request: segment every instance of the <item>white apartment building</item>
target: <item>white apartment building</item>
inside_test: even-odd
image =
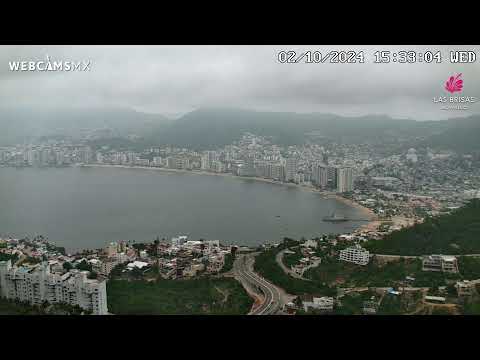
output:
[[[63,275],[55,274],[50,272],[50,265],[46,262],[30,267],[20,267],[12,266],[10,260],[0,262],[0,295],[8,299],[23,301],[33,305],[40,305],[46,301],[53,304],[58,303],[66,303],[72,305],[77,305],[86,310],[90,311],[95,315],[108,315],[106,287],[106,282],[102,281],[87,279],[87,272],[73,270]]]
[[[285,168],[285,181],[289,181],[294,180],[297,170],[297,159],[293,157],[286,159]]]
[[[312,180],[314,184],[322,188],[326,188],[328,185],[328,167],[320,164],[316,165],[314,165],[312,169]]]
[[[457,260],[455,256],[447,255],[430,255],[422,257],[422,271],[437,271],[442,272],[459,273]]]
[[[340,251],[339,260],[353,263],[359,265],[367,265],[369,261],[370,257],[369,251],[363,248],[357,244],[357,245],[344,249]]]
[[[340,167],[338,168],[337,169],[337,192],[341,193],[353,191],[353,169],[348,167]]]
[[[328,311],[332,311],[334,306],[334,299],[331,297],[323,297],[319,298],[313,298],[313,302],[303,302],[304,309],[307,313],[310,307],[316,310]]]
[[[100,268],[100,272],[103,276],[104,275],[108,276],[114,267],[118,265],[119,263],[118,261],[113,259],[109,259],[109,260],[101,262]]]

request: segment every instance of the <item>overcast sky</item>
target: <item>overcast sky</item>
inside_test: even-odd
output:
[[[212,107],[231,107],[270,111],[323,112],[347,115],[386,114],[390,116],[420,120],[434,120],[480,113],[480,102],[470,105],[468,111],[445,111],[440,104],[432,102],[434,97],[451,96],[444,89],[444,83],[452,74],[463,73],[464,88],[460,96],[473,96],[480,99],[480,46],[288,46],[277,46],[1,46],[0,51],[0,106],[125,107],[147,112],[177,116],[197,108]],[[332,50],[344,50],[365,51],[365,64],[283,64],[278,62],[277,55],[280,50],[294,50],[300,53],[310,49],[326,53]],[[430,64],[374,64],[373,52],[379,50],[391,50],[442,51],[443,62]],[[12,61],[45,61],[48,53],[52,61],[91,61],[91,70],[87,72],[31,72],[11,71],[8,63]],[[477,54],[477,61],[472,64],[450,64],[449,50],[474,50]]]

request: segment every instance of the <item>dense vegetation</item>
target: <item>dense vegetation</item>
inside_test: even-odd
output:
[[[398,261],[394,261],[384,264],[380,264],[373,259],[367,266],[360,266],[339,261],[335,259],[327,259],[317,267],[309,270],[304,276],[318,282],[325,282],[332,286],[337,282],[343,287],[391,287],[402,286],[408,276],[415,278],[411,285],[415,287],[432,287],[445,286],[449,280],[469,280],[480,279],[480,259],[472,257],[458,257],[460,274],[450,274],[446,273],[422,271],[422,263],[420,259],[406,259],[402,258]]]
[[[290,239],[284,239],[284,242],[278,246],[262,252],[255,259],[254,270],[273,283],[284,289],[288,293],[297,295],[310,294],[321,296],[331,296],[336,294],[336,290],[328,287],[325,283],[313,281],[307,281],[294,278],[286,274],[276,261],[275,257],[277,253],[285,248],[298,245],[298,242]]]
[[[7,299],[0,298],[0,315],[79,315],[83,313],[86,314],[84,310],[77,306],[73,306],[66,304],[59,304],[51,305],[47,303],[40,306],[34,306],[16,301],[7,300]]]
[[[107,284],[108,305],[109,311],[115,314],[156,315],[206,315],[210,314],[231,315],[247,314],[252,306],[253,301],[244,290],[240,283],[233,279],[227,278],[214,279],[210,278],[200,278],[202,279],[182,280],[136,281],[118,280],[110,280]]]
[[[469,257],[463,256],[458,258],[459,269],[462,279],[471,280],[480,279],[480,258],[474,257]]]
[[[91,272],[92,270],[92,266],[88,261],[84,260],[81,262],[80,262],[76,265],[76,269],[83,271],[87,271]]]
[[[291,251],[295,252],[292,254],[287,254],[289,253],[284,254],[283,259],[283,263],[289,268],[298,264],[299,264],[299,260],[304,257],[301,252],[299,248],[295,248],[297,249],[291,249]]]
[[[361,266],[339,261],[336,258],[329,261],[325,261],[317,267],[309,270],[304,276],[315,281],[321,281],[333,285],[335,282],[343,287],[381,287],[396,286],[400,281],[404,281],[407,276],[416,277],[415,286],[427,286],[430,284],[439,286],[444,284],[445,280],[443,274],[439,273],[429,273],[421,271],[421,260],[412,261],[402,259],[397,262],[390,262],[381,266],[374,261],[365,266]]]
[[[288,145],[305,143],[306,134],[312,138],[327,138],[335,141],[348,142],[385,141],[394,140],[398,137],[415,137],[423,134],[427,136],[432,133],[432,129],[439,130],[447,125],[441,122],[418,122],[411,120],[404,120],[392,119],[386,116],[372,115],[354,118],[344,117],[336,115],[315,113],[307,114],[280,112],[265,112],[234,109],[199,109],[186,114],[157,133],[152,133],[151,138],[157,143],[161,142],[198,149],[213,148],[226,145],[238,140],[245,131],[264,136],[271,136],[276,143]]]
[[[223,267],[220,272],[223,273],[227,272],[232,270],[234,261],[234,256],[230,253],[225,255],[225,262]]]
[[[364,301],[370,300],[374,293],[369,291],[361,292],[358,293],[354,292],[346,295],[341,298],[340,304],[337,304],[336,308],[334,313],[338,315],[359,315],[363,314],[363,309]]]
[[[425,144],[430,147],[448,149],[460,152],[470,152],[474,151],[478,152],[480,149],[480,143],[478,140],[480,137],[480,117],[477,115],[461,119],[452,119],[447,122],[448,128],[441,132],[433,135],[426,139]]]
[[[401,296],[390,295],[388,294],[383,298],[377,313],[379,315],[400,315],[405,313],[409,309],[403,304]]]
[[[98,141],[94,140],[90,144],[95,150],[105,145],[119,149],[129,149],[138,151],[146,147],[161,144],[167,144],[199,149],[216,148],[237,141],[245,131],[272,137],[276,143],[288,145],[304,143],[306,139],[325,139],[329,141],[356,143],[374,142],[380,146],[377,150],[382,152],[381,146],[430,147],[468,152],[480,150],[480,119],[478,115],[441,121],[418,121],[402,119],[393,119],[387,116],[371,115],[352,118],[329,114],[314,113],[306,114],[279,112],[264,112],[234,109],[199,109],[186,114],[177,120],[168,119],[158,114],[148,114],[120,108],[74,110],[57,108],[53,111],[46,109],[23,109],[13,107],[0,109],[0,145],[7,145],[34,138],[45,141],[50,138],[63,139],[81,134],[83,128],[104,129],[97,133],[105,138]],[[126,139],[127,135],[133,133],[140,135],[139,139],[134,140]]]
[[[466,315],[480,315],[480,301],[476,300],[477,301],[469,302],[463,306],[463,314]]]
[[[18,259],[18,255],[13,255],[4,253],[0,253],[0,261],[6,261],[11,260],[13,264]]]
[[[382,254],[415,255],[434,254],[480,254],[480,199],[475,199],[470,201],[467,205],[449,214],[436,217],[427,217],[424,223],[415,225],[392,233],[381,240],[369,241],[365,246],[372,252]]]

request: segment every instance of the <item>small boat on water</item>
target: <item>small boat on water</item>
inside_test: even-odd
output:
[[[328,222],[340,222],[346,221],[350,220],[346,217],[342,215],[340,215],[334,212],[329,216],[327,216],[323,217],[323,221]]]

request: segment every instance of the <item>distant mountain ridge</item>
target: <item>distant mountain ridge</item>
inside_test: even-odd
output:
[[[163,129],[162,133],[153,134],[150,138],[160,142],[203,149],[223,146],[238,140],[245,131],[267,136],[273,136],[276,142],[287,145],[303,143],[307,137],[324,137],[334,141],[350,143],[371,142],[380,142],[385,140],[408,139],[412,140],[412,146],[428,145],[438,147],[446,145],[451,148],[466,150],[476,149],[480,145],[471,140],[466,147],[460,139],[452,141],[452,135],[459,131],[472,131],[468,134],[472,139],[479,134],[480,116],[476,116],[440,121],[420,121],[401,119],[393,119],[384,115],[376,115],[356,117],[346,117],[330,114],[306,114],[275,112],[265,112],[230,109],[201,109],[190,112]]]
[[[13,144],[44,136],[78,136],[86,129],[111,129],[116,136],[124,136],[130,133],[135,133],[142,135],[150,133],[153,129],[157,130],[171,121],[162,115],[147,114],[128,109],[109,108],[97,109],[38,108],[34,109],[13,108],[0,108],[0,146]]]
[[[222,108],[199,109],[188,113],[174,121],[158,114],[148,114],[128,109],[83,109],[79,110],[67,109],[5,109],[0,109],[0,146],[25,141],[33,137],[62,135],[77,136],[85,129],[97,129],[108,128],[112,130],[113,137],[120,138],[133,133],[142,137],[137,142],[137,147],[164,144],[187,147],[201,150],[222,147],[239,139],[245,131],[274,138],[275,143],[286,145],[301,144],[308,140],[327,139],[331,141],[347,143],[358,143],[369,142],[379,144],[383,142],[395,143],[399,139],[414,146],[428,146],[436,148],[447,148],[460,151],[480,151],[480,115],[439,121],[419,121],[403,119],[394,119],[384,115],[374,115],[354,117],[346,117],[333,114],[312,113],[308,114],[281,112],[268,112]]]

